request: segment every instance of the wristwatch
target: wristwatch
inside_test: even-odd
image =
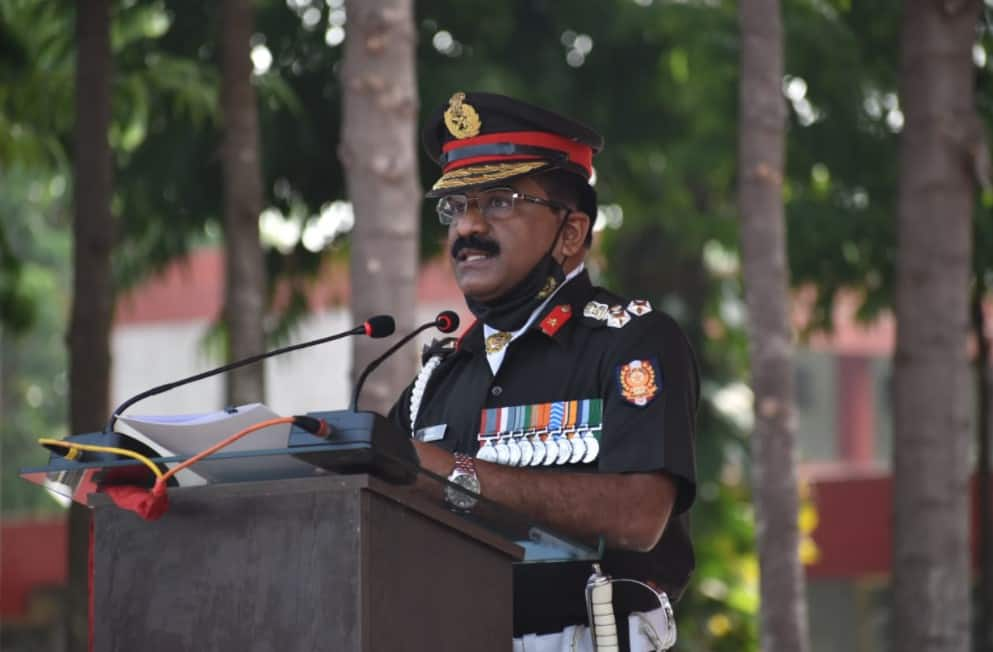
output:
[[[454,453],[455,466],[452,472],[448,477],[448,481],[475,494],[481,494],[480,482],[476,472],[474,458],[460,453]],[[445,486],[445,500],[455,511],[468,512],[474,508],[478,501],[477,497],[465,491],[461,491],[449,486]]]

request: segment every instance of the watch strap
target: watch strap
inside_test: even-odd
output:
[[[456,472],[460,472],[476,476],[475,458],[461,453],[454,453],[454,457],[455,465],[452,474],[453,476]]]

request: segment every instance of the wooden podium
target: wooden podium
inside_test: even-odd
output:
[[[391,485],[371,475],[328,475],[317,477],[170,489],[170,509],[160,520],[149,522],[116,507],[103,494],[89,497],[94,511],[93,580],[94,652],[271,651],[385,652],[455,650],[510,650],[512,633],[512,562],[523,559],[523,548],[429,500],[409,486]]]
[[[294,426],[284,448],[215,453],[204,466],[194,466],[211,484],[169,488],[169,510],[156,522],[117,507],[101,489],[115,483],[121,471],[143,471],[142,462],[105,451],[66,456],[61,447],[53,450],[46,467],[21,470],[21,477],[58,495],[93,508],[92,579],[93,652],[173,652],[190,650],[215,652],[410,652],[447,650],[504,651],[512,648],[512,563],[598,559],[602,547],[574,542],[480,497],[471,515],[454,514],[440,499],[446,480],[419,468],[411,442],[381,416],[368,412],[337,411],[309,413],[331,425],[332,435],[321,439]],[[129,441],[118,432],[68,436],[66,444],[121,447]],[[189,458],[174,456],[145,460],[162,468]],[[280,462],[289,458],[305,464],[286,466]]]

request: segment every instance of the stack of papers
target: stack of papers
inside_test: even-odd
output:
[[[261,403],[254,403],[209,413],[176,415],[118,416],[119,431],[148,446],[164,457],[172,456],[191,457],[249,426],[280,416]],[[258,430],[222,449],[217,455],[228,453],[248,453],[233,459],[216,459],[211,456],[176,474],[177,481],[183,486],[220,482],[267,480],[315,475],[315,467],[292,457],[286,453],[291,425],[283,423]]]

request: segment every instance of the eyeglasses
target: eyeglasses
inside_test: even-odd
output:
[[[441,224],[449,226],[465,215],[469,209],[470,204],[475,202],[482,216],[486,219],[492,221],[497,221],[509,218],[514,214],[515,201],[520,200],[545,206],[557,210],[572,210],[563,203],[534,196],[519,192],[511,188],[499,187],[483,190],[473,195],[461,194],[452,194],[439,198],[436,209]]]

